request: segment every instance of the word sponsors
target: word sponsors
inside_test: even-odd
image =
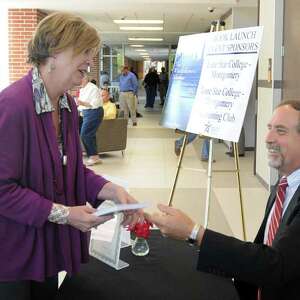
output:
[[[237,142],[239,138],[240,132],[242,127],[255,72],[262,35],[262,27],[247,28],[217,32],[208,34],[205,43],[205,51],[203,57],[203,67],[195,99],[187,127],[187,131],[206,135],[212,137]]]

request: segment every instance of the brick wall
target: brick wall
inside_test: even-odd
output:
[[[37,25],[46,15],[46,14],[36,9],[9,9],[8,13],[9,31],[9,81],[13,82],[17,80],[26,74],[31,67],[30,65],[26,63],[27,57],[27,46],[28,42],[31,38],[34,31]]]
[[[91,67],[91,71],[89,75],[90,79],[95,79],[97,82],[98,87],[99,85],[99,72],[100,68],[99,51],[95,57],[94,56],[93,62],[93,66]]]
[[[35,9],[9,9],[8,15],[9,29],[9,81],[13,82],[19,79],[25,75],[32,66],[26,63],[27,59],[27,45],[33,34],[37,25],[47,14],[39,10]],[[91,78],[96,79],[99,84],[99,54],[94,57],[94,65],[91,69]]]

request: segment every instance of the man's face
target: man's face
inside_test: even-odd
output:
[[[271,120],[268,125],[268,132],[266,136],[266,144],[268,151],[269,165],[274,168],[278,169],[282,175],[288,175],[300,167],[300,134],[297,130],[300,115],[298,111],[294,109],[289,105],[285,105],[280,107],[275,110]]]
[[[129,71],[127,67],[126,69],[125,66],[122,71],[123,75],[127,75]]]

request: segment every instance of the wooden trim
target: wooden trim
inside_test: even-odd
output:
[[[270,82],[267,80],[258,80],[258,87],[263,88],[270,88],[281,89],[283,88],[283,84],[282,80],[275,80]]]

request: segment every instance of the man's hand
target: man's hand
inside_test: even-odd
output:
[[[69,207],[69,214],[67,218],[67,223],[83,232],[86,232],[92,229],[92,228],[104,223],[109,220],[113,218],[113,216],[106,216],[98,217],[92,214],[96,211],[95,209],[88,206],[75,206],[73,207]]]
[[[111,182],[110,182],[106,184],[105,184],[101,190],[98,195],[98,199],[111,200],[115,202],[116,203],[127,204],[134,203],[138,203],[124,188]],[[124,226],[130,225],[129,226],[134,228],[135,224],[139,221],[144,221],[143,210],[139,209],[140,210],[132,210],[124,211],[124,218],[122,224]]]
[[[192,231],[195,224],[188,216],[178,209],[164,205],[158,203],[158,208],[163,214],[160,213],[148,214],[145,215],[146,219],[155,224],[159,228],[161,232],[164,236],[168,236],[176,239],[185,240],[188,238]]]

